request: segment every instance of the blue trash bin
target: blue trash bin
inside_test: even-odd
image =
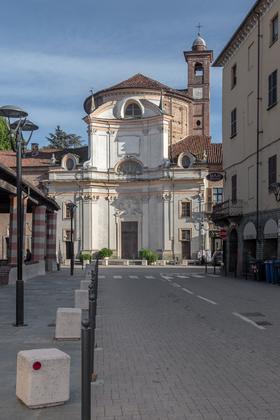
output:
[[[274,260],[273,263],[273,283],[275,284],[279,284],[280,282],[280,260]]]
[[[273,261],[269,260],[268,260],[264,262],[265,266],[266,280],[266,282],[271,283],[273,283]]]

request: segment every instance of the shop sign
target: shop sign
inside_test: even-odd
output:
[[[222,180],[223,180],[223,175],[221,173],[213,172],[211,173],[209,173],[206,177],[207,180],[213,182],[218,182]]]

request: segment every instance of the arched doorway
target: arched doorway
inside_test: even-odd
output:
[[[238,235],[236,229],[234,229],[230,232],[229,241],[229,272],[232,273],[236,273],[237,269],[237,265],[238,247]]]
[[[263,258],[266,259],[276,259],[278,254],[278,227],[276,221],[272,219],[269,219],[266,223],[264,229],[264,237]]]

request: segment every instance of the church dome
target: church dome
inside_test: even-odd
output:
[[[205,41],[199,34],[196,39],[194,41],[192,46],[192,50],[195,51],[202,51],[207,49],[207,46]]]

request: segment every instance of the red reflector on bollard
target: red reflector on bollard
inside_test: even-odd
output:
[[[34,370],[38,370],[41,369],[41,365],[42,366],[40,362],[38,361],[33,363],[33,368]]]

